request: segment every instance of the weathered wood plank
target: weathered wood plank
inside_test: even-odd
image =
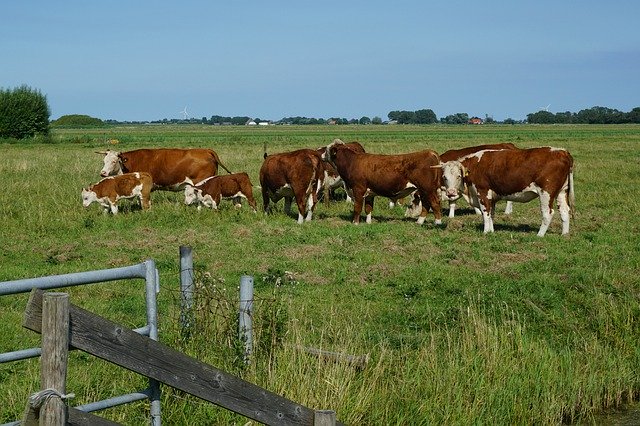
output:
[[[139,335],[131,330],[82,309],[74,305],[70,305],[70,344],[74,347],[135,372],[151,378],[262,423],[282,425],[313,425],[315,411],[183,354],[161,343]],[[25,316],[24,327],[40,333],[41,321],[36,320],[42,304],[42,291],[33,290]]]
[[[68,410],[68,421],[67,426],[119,426],[120,424],[104,418],[69,407]]]

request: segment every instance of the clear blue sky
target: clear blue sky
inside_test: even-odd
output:
[[[103,119],[146,120],[181,118],[184,106],[192,117],[241,116],[275,120],[290,116],[357,118],[377,116],[385,120],[389,111],[432,109],[439,118],[459,112],[485,117],[524,119],[527,114],[548,107],[554,113],[602,106],[627,111],[640,105],[640,1],[494,1],[322,1],[110,1],[4,1],[0,3],[0,87],[11,88],[25,84],[46,94],[54,119],[67,114],[85,114]]]

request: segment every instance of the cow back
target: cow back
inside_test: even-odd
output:
[[[219,159],[217,155],[213,150],[207,149],[140,149],[121,153],[122,168],[124,172],[145,172],[151,174],[155,186],[164,189],[176,189],[188,178],[195,182],[199,182],[210,176],[217,175]]]
[[[510,149],[508,150],[518,149],[514,144],[510,143],[502,143],[498,144],[488,144],[449,150],[439,155],[442,162],[457,160],[462,158],[468,155],[479,151],[486,150],[495,150]]]

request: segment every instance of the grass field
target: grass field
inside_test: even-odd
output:
[[[336,410],[338,419],[348,424],[531,424],[590,423],[596,413],[636,400],[640,393],[640,225],[637,183],[640,172],[640,126],[361,126],[275,127],[147,126],[54,130],[52,145],[0,144],[0,220],[0,281],[130,265],[153,257],[160,271],[160,339],[171,346],[310,407]],[[80,189],[98,180],[102,161],[96,150],[153,147],[205,147],[214,149],[230,170],[247,172],[256,186],[265,142],[270,153],[326,145],[336,138],[360,141],[370,153],[399,153],[431,148],[437,151],[487,143],[512,142],[521,147],[552,146],[568,148],[575,160],[576,214],[568,236],[562,237],[558,212],[545,238],[535,236],[540,224],[539,203],[515,204],[513,216],[496,213],[496,233],[483,236],[481,219],[461,201],[458,215],[436,228],[431,214],[423,227],[404,217],[403,207],[388,208],[386,199],[376,198],[372,224],[351,225],[352,206],[342,201],[318,206],[313,221],[301,225],[282,211],[282,200],[273,215],[234,209],[228,200],[219,211],[199,211],[183,204],[182,193],[153,192],[151,210],[144,212],[123,202],[119,216],[104,216],[97,204],[82,209]],[[145,378],[113,368],[82,353],[72,353],[67,391],[77,393],[73,406],[145,388]],[[68,289],[73,303],[136,329],[144,323],[144,286],[127,281]],[[0,364],[0,423],[20,418],[29,394],[38,388],[38,360]],[[165,425],[244,424],[247,420],[166,387],[161,398]],[[240,364],[234,336],[237,284],[244,273],[256,277],[256,356],[250,368]],[[197,333],[188,341],[179,334],[179,271],[178,246],[192,246],[198,287]],[[0,352],[36,346],[40,337],[20,327],[27,295],[0,297]],[[372,357],[366,368],[358,370],[343,364],[322,362],[295,348],[300,345]],[[148,404],[138,403],[104,411],[99,414],[126,425],[147,423]]]

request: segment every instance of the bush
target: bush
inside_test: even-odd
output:
[[[24,85],[14,89],[0,89],[0,138],[4,138],[23,139],[33,137],[36,135],[48,135],[49,131],[49,122],[50,110],[45,96],[39,91]]]

